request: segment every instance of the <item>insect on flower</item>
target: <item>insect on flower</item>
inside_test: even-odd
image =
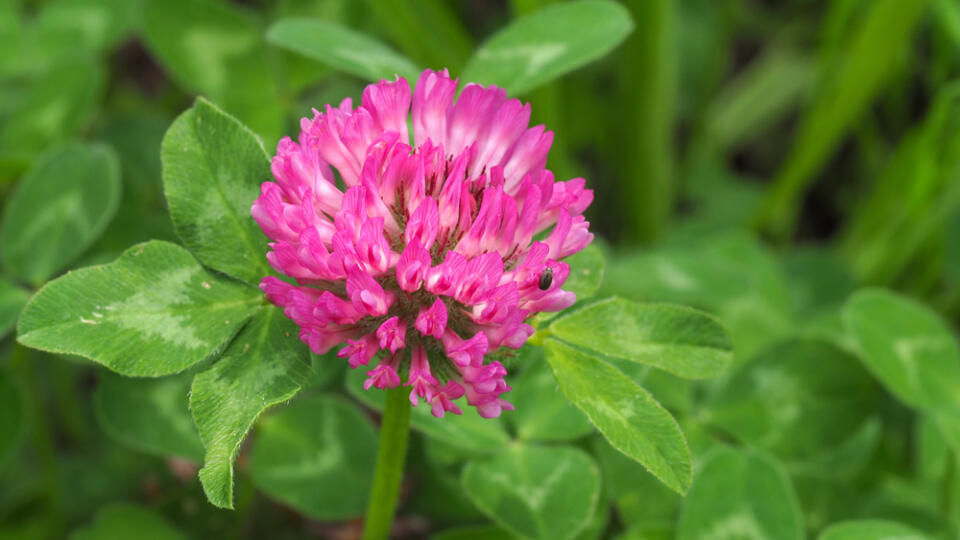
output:
[[[458,82],[443,72],[424,71],[412,92],[406,80],[382,81],[365,88],[359,108],[348,99],[302,120],[299,140],[281,139],[271,167],[276,181],[265,182],[251,213],[272,241],[267,258],[276,270],[296,280],[296,286],[274,277],[265,277],[260,288],[301,328],[300,338],[319,354],[344,344],[337,354],[355,368],[375,361],[364,387],[393,388],[406,381],[413,405],[425,398],[435,416],[462,411],[454,401],[462,397],[487,418],[513,407],[500,396],[508,390],[505,366],[486,357],[501,347],[520,348],[535,330],[525,321],[540,311],[560,311],[575,302],[575,294],[561,289],[571,270],[562,259],[581,250],[594,238],[582,214],[594,197],[582,178],[557,182],[544,165],[554,136],[542,126],[528,127],[531,109],[498,87],[467,84],[455,101]]]
[[[538,285],[540,290],[545,291],[549,289],[552,283],[553,279],[553,273],[551,268],[547,266],[541,274],[538,281]]]

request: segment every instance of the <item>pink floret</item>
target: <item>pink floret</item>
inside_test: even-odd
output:
[[[559,183],[545,166],[554,134],[541,126],[529,126],[531,106],[510,98],[500,87],[467,84],[456,98],[458,82],[443,71],[424,70],[413,91],[403,77],[367,86],[356,109],[349,98],[303,119],[298,139],[282,138],[270,166],[275,180],[264,183],[250,213],[272,241],[267,258],[273,268],[296,281],[296,286],[271,276],[260,283],[265,296],[301,328],[300,338],[319,354],[341,345],[338,355],[355,368],[372,363],[364,389],[408,386],[413,405],[424,399],[435,416],[462,412],[455,401],[462,398],[486,418],[514,408],[500,396],[509,390],[504,365],[488,357],[502,348],[520,348],[535,330],[526,321],[536,313],[562,311],[577,299],[563,288],[571,269],[561,260],[581,250],[594,239],[583,213],[594,198],[582,177]],[[539,279],[549,269],[551,280]]]

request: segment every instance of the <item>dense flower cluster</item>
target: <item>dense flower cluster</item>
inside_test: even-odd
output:
[[[412,92],[406,80],[384,81],[365,87],[360,107],[353,108],[350,98],[302,120],[298,142],[284,137],[271,164],[277,182],[265,182],[251,213],[272,241],[268,260],[277,271],[296,280],[296,286],[271,276],[260,283],[269,300],[301,327],[300,337],[318,354],[345,343],[339,354],[354,368],[372,364],[365,387],[396,388],[404,376],[414,405],[425,398],[435,416],[462,412],[454,401],[462,396],[486,418],[513,407],[500,396],[508,390],[505,366],[486,357],[501,347],[520,348],[534,331],[525,321],[538,312],[563,310],[575,301],[574,293],[562,290],[570,266],[560,260],[582,249],[593,239],[583,215],[593,196],[582,178],[557,183],[545,165],[553,134],[542,126],[529,127],[531,108],[496,87],[467,84],[455,100],[458,83],[444,72],[426,70]]]

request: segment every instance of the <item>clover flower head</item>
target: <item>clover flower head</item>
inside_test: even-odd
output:
[[[490,358],[502,348],[520,348],[535,330],[526,321],[538,312],[563,310],[575,301],[575,294],[562,289],[571,269],[562,259],[583,249],[593,238],[582,214],[594,197],[581,178],[558,183],[544,165],[554,136],[542,126],[529,127],[531,108],[495,86],[465,85],[457,98],[458,80],[443,72],[424,71],[412,92],[404,78],[367,85],[356,109],[349,98],[301,120],[299,139],[281,139],[271,166],[276,181],[265,182],[251,213],[272,242],[267,257],[274,269],[296,281],[296,286],[269,275],[260,284],[267,297],[301,328],[300,337],[318,355],[342,345],[338,353],[353,368],[368,366],[365,389],[410,386],[410,402],[426,401],[435,416],[462,412],[455,401],[462,397],[484,417],[495,417],[513,407],[500,396],[508,390],[504,365]]]

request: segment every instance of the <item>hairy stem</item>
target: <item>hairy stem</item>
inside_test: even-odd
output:
[[[380,438],[374,478],[364,525],[363,540],[382,540],[389,537],[403,475],[408,440],[411,405],[408,398],[409,390],[401,386],[387,391],[386,401],[381,423]]]

